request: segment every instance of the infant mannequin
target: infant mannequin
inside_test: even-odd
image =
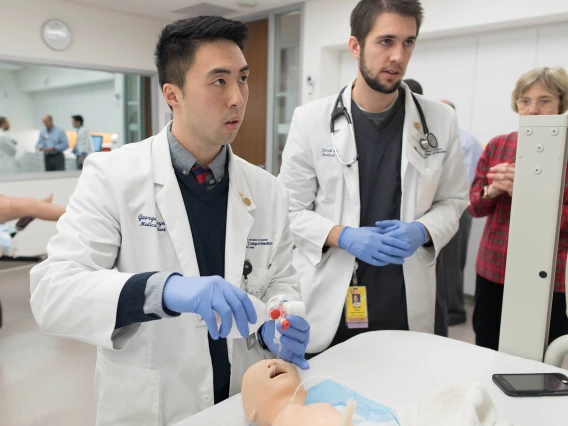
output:
[[[341,426],[342,415],[329,404],[321,403],[305,405],[306,391],[302,386],[291,400],[301,381],[295,367],[291,364],[283,361],[279,362],[276,372],[276,360],[263,360],[250,367],[244,375],[242,383],[242,398],[243,408],[247,421],[259,426]]]

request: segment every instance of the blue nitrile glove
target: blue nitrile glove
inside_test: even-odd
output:
[[[232,327],[232,316],[234,316],[238,330],[245,339],[249,334],[248,323],[254,324],[258,320],[253,304],[246,293],[219,276],[197,277],[185,277],[177,275],[171,275],[166,282],[163,291],[163,304],[169,310],[180,313],[194,313],[200,315],[206,323],[207,327],[212,338],[216,341],[219,337],[226,338]],[[214,310],[220,316],[222,325],[218,328]]]
[[[281,359],[296,365],[304,370],[310,369],[308,362],[305,358],[305,352],[309,342],[310,326],[308,322],[302,317],[290,315],[285,318],[291,324],[286,330],[282,330],[281,324],[277,324],[277,331],[281,334],[280,341],[282,348],[280,354]],[[271,320],[264,323],[261,330],[262,338],[265,344],[274,355],[278,354],[279,349],[277,343],[274,342],[275,332],[275,321]]]
[[[413,222],[409,223],[396,220],[388,220],[384,221],[376,222],[377,229],[386,236],[399,240],[408,244],[409,248],[404,254],[402,258],[407,258],[413,255],[416,251],[416,250],[427,242],[427,234],[424,225],[418,222]]]
[[[381,233],[378,228],[372,227],[365,227],[357,228],[345,227],[341,232],[338,241],[338,246],[347,251],[357,258],[371,265],[378,266],[385,266],[389,264],[403,264],[404,255],[411,247],[405,242]]]

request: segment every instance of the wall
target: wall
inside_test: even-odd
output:
[[[20,90],[27,92],[34,92],[58,89],[111,81],[114,79],[114,74],[105,72],[73,69],[56,67],[36,66],[26,66],[26,68],[17,73],[17,80]]]
[[[159,31],[167,22],[94,7],[56,0],[22,0],[17,2],[6,0],[0,0],[0,7],[2,11],[2,24],[0,28],[0,40],[10,40],[0,44],[0,60],[11,60],[39,64],[62,65],[71,67],[112,71],[120,70],[149,75],[154,73],[153,52]],[[2,193],[12,195],[44,197],[52,191],[55,195],[55,201],[65,205],[76,184],[77,176],[61,179],[42,179],[27,181],[1,181]],[[73,37],[72,43],[68,50],[61,52],[52,51],[43,42],[40,36],[41,27],[45,21],[54,17],[64,20],[70,27]],[[43,253],[50,236],[54,234],[54,224],[37,221],[18,237],[22,255]]]

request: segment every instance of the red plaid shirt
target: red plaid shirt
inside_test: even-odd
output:
[[[476,174],[470,193],[470,206],[469,211],[473,217],[482,217],[487,216],[487,220],[479,249],[476,265],[476,270],[479,275],[488,280],[500,284],[504,284],[506,264],[510,217],[512,198],[506,193],[495,198],[486,200],[482,199],[483,189],[489,183],[487,177],[490,168],[501,163],[515,163],[516,159],[517,138],[518,132],[507,135],[501,135],[490,141],[483,153],[477,165]],[[556,270],[554,291],[565,293],[565,278],[566,262],[568,251],[568,187],[565,186]]]

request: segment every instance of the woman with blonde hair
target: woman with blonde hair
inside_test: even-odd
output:
[[[498,350],[509,227],[515,169],[515,163],[518,133],[514,132],[507,135],[497,136],[489,142],[478,163],[475,178],[470,191],[470,212],[473,217],[487,217],[486,223],[479,250],[476,265],[476,304],[473,317],[473,325],[476,336],[476,345]],[[568,75],[565,70],[559,67],[545,67],[531,70],[520,77],[512,94],[511,105],[513,110],[521,116],[530,115],[555,115],[562,114],[568,110]],[[556,270],[549,336],[549,343],[564,334],[568,334],[568,318],[566,314],[565,283],[566,260],[568,252],[568,190],[565,188]]]

